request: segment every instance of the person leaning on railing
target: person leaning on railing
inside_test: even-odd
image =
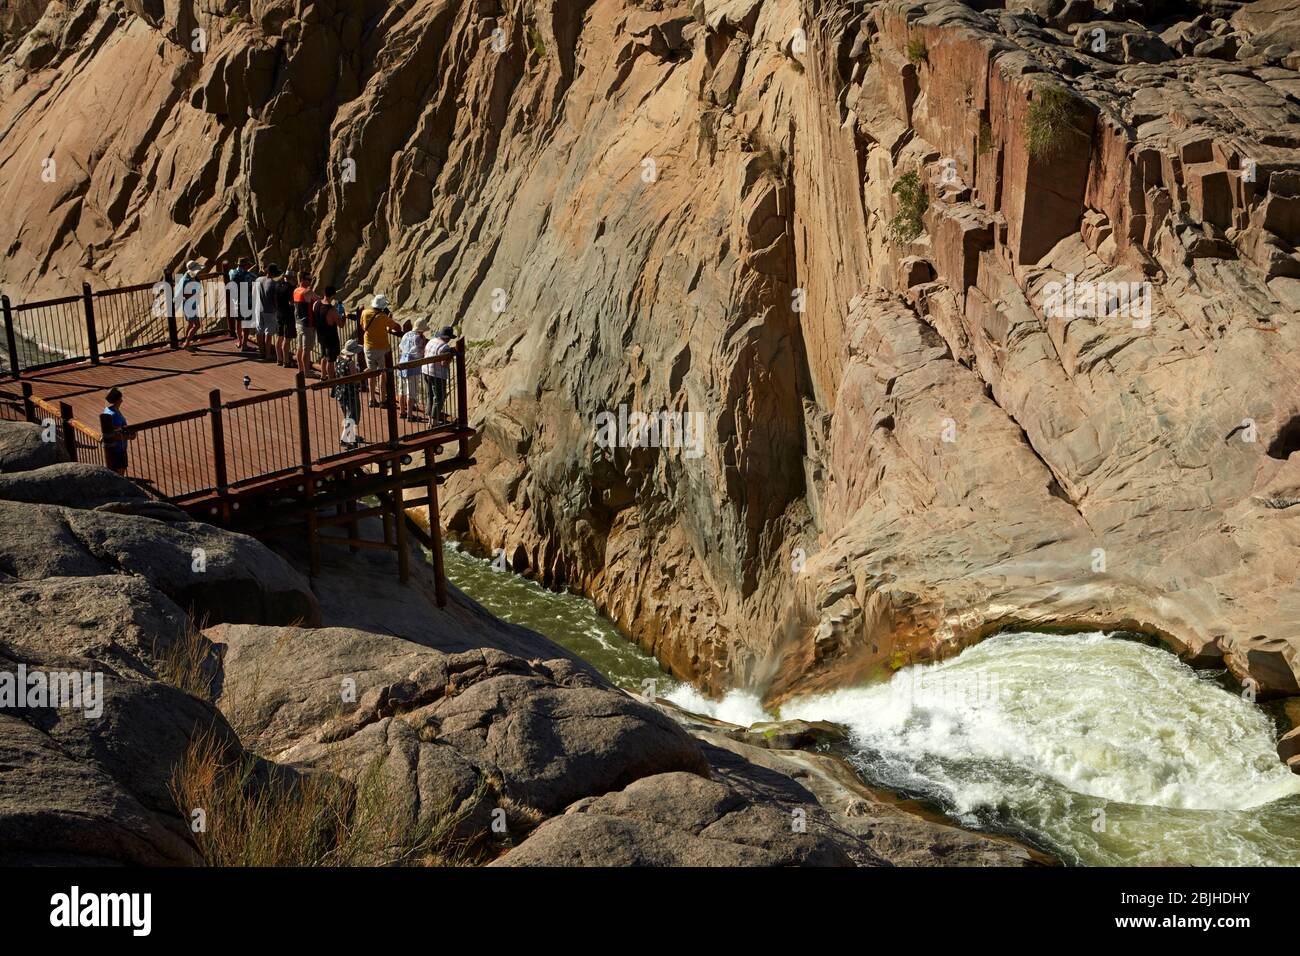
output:
[[[252,261],[248,258],[241,258],[236,267],[229,271],[228,278],[236,303],[236,315],[237,347],[241,352],[256,352],[257,348],[250,343],[250,334],[254,326],[253,322],[255,314],[252,303],[253,287],[257,278],[252,271]]]
[[[331,395],[339,405],[343,416],[340,443],[341,447],[348,450],[358,447],[363,440],[358,432],[361,411],[360,404],[360,382],[352,381],[338,383],[331,388]],[[352,338],[344,347],[336,365],[338,379],[344,379],[358,373],[357,360],[361,355],[363,350],[360,342]]]
[[[400,418],[418,421],[423,404],[420,386],[423,380],[420,367],[411,368],[400,368],[397,372],[397,389]],[[421,318],[415,321],[412,329],[404,334],[399,344],[398,365],[423,359],[428,340],[426,334],[429,328],[429,319]]]
[[[446,400],[450,377],[450,361],[429,362],[423,369],[426,379],[430,397],[429,420],[432,425],[444,420],[442,412]],[[454,329],[449,326],[443,328],[429,343],[425,350],[425,358],[432,358],[455,352],[451,343],[455,337]]]
[[[391,365],[391,349],[390,334],[402,334],[403,328],[391,316],[387,298],[381,294],[373,297],[370,307],[362,312],[360,322],[367,370],[379,370]],[[369,403],[372,408],[388,402],[382,377],[378,377]]]
[[[202,263],[192,260],[186,264],[184,271],[176,280],[175,295],[178,306],[176,311],[182,315],[186,323],[186,329],[181,348],[193,352],[197,349],[192,343],[200,329],[201,314],[202,286],[198,278],[203,272]]]
[[[106,396],[106,406],[102,413],[101,424],[111,426],[103,431],[104,448],[107,467],[120,475],[125,475],[128,465],[127,441],[133,439],[134,435],[126,434],[128,423],[121,411],[121,405],[125,397],[119,388],[114,387],[109,390]]]

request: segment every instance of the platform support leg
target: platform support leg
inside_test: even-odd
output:
[[[408,583],[410,576],[409,555],[406,536],[406,525],[407,519],[404,504],[404,490],[400,483],[391,491],[392,515],[394,526],[400,582],[404,584]],[[392,474],[396,479],[401,477],[401,459],[395,459],[392,463]]]
[[[437,493],[437,477],[429,477],[427,487],[429,532],[432,543],[431,551],[435,574],[436,601],[438,608],[445,608],[447,604],[447,590],[440,515]]]

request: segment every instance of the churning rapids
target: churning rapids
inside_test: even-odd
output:
[[[889,683],[802,699],[782,708],[782,716],[833,720],[851,727],[855,765],[873,783],[928,796],[967,826],[1025,834],[1070,862],[1097,865],[1295,865],[1300,863],[1300,779],[1277,758],[1274,724],[1262,710],[1161,648],[1099,634],[1008,633],[995,636],[944,662],[901,670]]]
[[[869,784],[928,799],[967,827],[1017,835],[1035,842],[1067,862],[1090,865],[1300,865],[1300,777],[1288,771],[1275,753],[1276,729],[1266,712],[1220,685],[1213,674],[1195,671],[1162,648],[1103,634],[1004,633],[987,639],[947,661],[902,669],[887,683],[799,699],[782,705],[779,717],[832,720],[850,728],[850,749],[844,754]],[[455,584],[499,616],[538,630],[587,659],[616,683],[641,693],[652,678],[660,694],[686,709],[743,725],[772,718],[752,695],[734,691],[721,701],[709,701],[689,685],[675,683],[581,596],[553,593],[449,546],[447,571]]]

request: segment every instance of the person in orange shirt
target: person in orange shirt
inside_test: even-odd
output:
[[[293,294],[295,328],[297,335],[296,361],[299,371],[306,377],[316,377],[312,364],[312,355],[316,340],[316,329],[314,319],[314,304],[321,297],[314,291],[312,275],[304,270],[299,277],[298,285]]]

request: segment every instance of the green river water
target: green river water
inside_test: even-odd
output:
[[[1196,671],[1162,648],[1106,634],[999,633],[947,661],[903,669],[888,682],[790,701],[778,715],[767,714],[754,695],[735,691],[721,701],[708,700],[688,685],[675,681],[581,596],[551,591],[448,544],[447,575],[458,587],[503,619],[537,630],[587,660],[620,686],[643,692],[651,680],[656,693],[690,710],[743,725],[777,716],[833,720],[849,727],[851,746],[843,753],[868,783],[927,800],[967,827],[1017,835],[1071,863],[1085,865],[1300,865],[1300,777],[1289,772],[1275,754],[1277,728],[1266,711],[1243,699],[1212,672]]]

